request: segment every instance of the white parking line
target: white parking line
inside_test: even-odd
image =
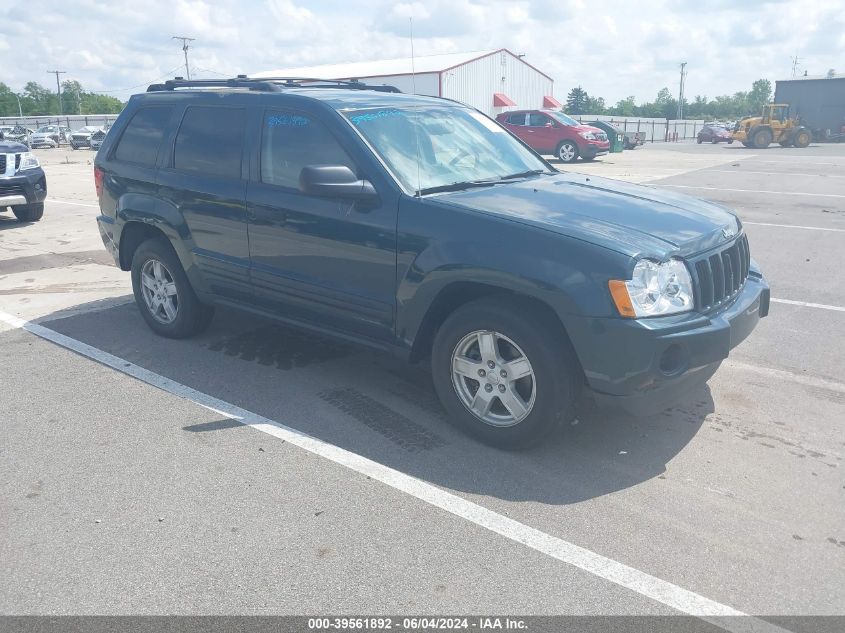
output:
[[[758,374],[781,380],[794,382],[809,387],[828,390],[838,393],[845,394],[845,383],[835,381],[826,379],[813,377],[790,371],[771,368],[737,361],[730,359],[723,362],[722,366]]]
[[[751,171],[743,169],[735,169],[731,170],[721,169],[707,169],[702,171],[705,173],[728,173],[744,175],[749,174],[769,175],[781,177],[782,176],[795,176],[800,177],[804,176],[809,177],[832,178],[845,178],[845,176],[820,174],[808,174],[789,172],[777,172]]]
[[[835,311],[845,312],[845,307],[835,306],[830,305],[807,302],[783,299],[775,298],[770,298],[771,302],[807,307],[823,309]]]
[[[677,185],[653,183],[657,186],[676,188],[703,190],[756,193],[783,195],[808,196],[819,197],[845,198],[845,194],[829,194],[802,192],[786,191],[758,190],[737,189],[720,187],[697,186],[689,185]]]
[[[798,229],[822,231],[835,232],[845,232],[845,229],[824,227],[818,227],[798,225],[767,223],[747,221],[743,221],[743,225],[750,225],[763,226]]]
[[[734,633],[786,633],[784,629],[666,581],[502,515],[424,481],[303,433],[297,430],[196,390],[46,327],[0,312],[0,320],[14,328],[21,328],[35,335],[160,389],[277,438],[282,439],[302,449],[350,469],[520,544],[632,591],[683,613],[698,617]]]
[[[82,203],[73,201],[65,200],[61,200],[53,198],[47,198],[46,202],[62,204],[72,205],[86,207],[95,208],[99,208],[99,205]]]

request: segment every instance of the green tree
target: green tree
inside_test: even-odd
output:
[[[636,115],[636,108],[637,108],[634,96],[630,96],[625,99],[618,101],[615,107],[611,108],[608,113],[617,116],[622,116],[631,117]]]
[[[770,102],[772,98],[772,86],[770,81],[766,79],[759,79],[753,82],[751,90],[747,97],[747,104],[750,109],[755,112],[761,111],[763,106]]]
[[[579,85],[578,87],[574,88],[568,93],[566,101],[566,109],[567,113],[577,115],[586,113],[586,107],[589,96]]]
[[[82,85],[77,80],[67,80],[61,83],[63,105],[65,113],[72,113],[82,114],[81,109],[81,102],[83,91]]]
[[[594,114],[599,115],[607,113],[607,107],[604,98],[600,97],[595,98],[588,96],[586,100],[585,109],[585,114]]]

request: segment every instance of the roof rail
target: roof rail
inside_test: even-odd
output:
[[[274,92],[279,92],[286,88],[328,88],[362,90],[370,90],[382,92],[397,93],[401,92],[394,86],[388,85],[369,85],[356,80],[341,80],[305,77],[274,77],[250,78],[245,75],[239,75],[235,78],[229,79],[214,79],[186,80],[180,76],[162,83],[152,84],[147,88],[147,92],[171,91],[180,88],[202,88],[206,87],[221,88],[246,88],[253,91]]]
[[[366,84],[357,79],[348,80],[307,77],[281,76],[253,78],[254,81],[266,81],[279,82],[283,87],[328,88],[355,89],[356,90],[370,90],[383,92],[398,93],[402,91],[391,85],[374,85]]]
[[[261,80],[251,79],[241,76],[237,78],[231,79],[218,79],[186,80],[180,77],[175,78],[167,81],[162,84],[152,84],[147,88],[147,92],[170,91],[180,88],[199,88],[204,87],[227,88],[247,88],[254,91],[275,92],[281,91],[281,89],[277,84]]]

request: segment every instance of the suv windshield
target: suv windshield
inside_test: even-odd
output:
[[[372,146],[406,190],[423,194],[446,188],[487,184],[511,177],[549,171],[547,165],[497,124],[480,113],[465,108],[450,106],[422,106],[398,109],[394,108],[377,108],[342,112]]]
[[[578,126],[581,124],[574,119],[559,111],[550,111],[546,113],[548,114],[563,124],[569,126]]]
[[[38,129],[36,133],[51,133],[57,131],[57,130],[58,129],[53,126],[45,126]]]

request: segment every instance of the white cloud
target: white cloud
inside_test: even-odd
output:
[[[676,92],[679,62],[688,61],[687,94],[714,96],[748,89],[756,78],[778,79],[790,75],[792,55],[800,56],[800,69],[822,75],[831,67],[845,73],[845,18],[841,11],[841,0],[796,0],[785,2],[718,0],[706,4],[691,0],[656,0],[652,2],[560,0],[389,0],[158,0],[68,0],[60,4],[49,0],[34,0],[0,7],[0,48],[7,54],[0,80],[19,90],[30,79],[51,85],[45,69],[60,68],[90,89],[109,90],[139,86],[173,73],[183,74],[181,48],[171,35],[195,36],[189,53],[198,74],[215,76],[273,68],[409,55],[408,18],[414,17],[415,50],[418,55],[503,47],[525,54],[528,62],[555,78],[555,92],[560,97],[576,84],[612,103],[629,95],[649,101],[664,86]],[[133,91],[117,93],[123,99]]]

